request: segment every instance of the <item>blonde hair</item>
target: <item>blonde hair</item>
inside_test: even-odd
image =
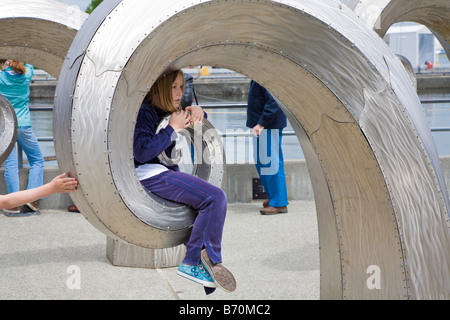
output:
[[[161,104],[163,111],[168,112],[175,112],[179,110],[175,105],[173,100],[172,91],[172,85],[178,76],[181,75],[183,80],[183,91],[185,86],[185,79],[183,71],[180,69],[176,69],[170,71],[159,77],[153,85],[144,100],[151,104],[153,103],[153,95],[158,93]]]

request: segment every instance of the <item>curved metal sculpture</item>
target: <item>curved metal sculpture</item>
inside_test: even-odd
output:
[[[0,94],[0,164],[2,164],[7,158],[11,152],[14,147],[15,143],[17,139],[18,126],[16,114],[14,109],[10,102],[4,96]]]
[[[190,126],[184,130],[180,131],[177,135],[176,144],[173,157],[169,157],[164,151],[157,157],[161,162],[167,166],[179,165],[181,171],[194,175],[219,187],[224,188],[225,181],[223,180],[225,156],[221,139],[214,127],[208,120],[204,119],[201,125]],[[157,133],[163,128],[167,126],[169,122],[170,116],[166,116],[158,126],[156,131]]]
[[[53,0],[26,0],[22,1],[6,0],[2,0],[0,11],[0,29],[2,33],[0,44],[0,58],[14,59],[20,61],[24,61],[42,69],[54,76],[58,77],[61,67],[73,40],[79,29],[87,17],[87,14],[79,10],[75,7]]]
[[[315,195],[319,230],[322,298],[367,299],[397,299],[450,298],[450,235],[448,221],[448,195],[429,130],[421,111],[420,102],[402,64],[376,33],[371,30],[348,8],[337,0],[258,1],[252,0],[229,1],[177,0],[126,1],[110,0],[102,3],[88,19],[76,37],[61,72],[55,103],[55,133],[58,161],[63,171],[70,171],[77,176],[81,187],[72,196],[91,223],[106,234],[144,247],[176,245],[184,241],[192,214],[184,214],[178,221],[176,212],[186,212],[177,206],[163,205],[147,194],[138,181],[134,170],[132,148],[134,125],[140,103],[152,84],[167,68],[194,65],[220,65],[248,76],[263,85],[284,104],[283,108],[298,136],[308,164]],[[376,279],[375,284],[369,282],[372,270]],[[157,213],[167,211],[167,217]]]
[[[98,61],[98,55],[109,46],[97,42],[96,37],[104,32],[109,32],[114,25],[106,22],[112,22],[110,14],[120,11],[124,4],[119,1],[107,1],[97,8],[82,27],[74,40],[62,69],[56,92],[54,117],[55,145],[60,170],[70,172],[78,177],[80,191],[72,194],[72,198],[82,213],[92,224],[111,238],[125,241],[138,246],[152,248],[163,248],[175,246],[187,241],[197,212],[189,207],[162,199],[146,191],[137,178],[134,166],[132,149],[134,128],[138,110],[153,81],[144,80],[144,86],[138,89],[132,88],[134,80],[123,78],[123,73],[135,48],[130,48],[127,43],[118,46],[105,61]],[[204,121],[202,129],[209,137],[203,136],[201,153],[201,158],[191,170],[198,176],[218,186],[222,186],[225,167],[223,149],[220,138],[208,121]],[[131,37],[138,41],[144,40],[146,34],[140,35],[135,34]],[[129,87],[121,91],[117,86],[117,81]],[[145,32],[143,27],[126,33]],[[147,7],[149,3],[141,3],[138,7],[142,6]],[[148,66],[142,65],[143,70],[147,70]]]

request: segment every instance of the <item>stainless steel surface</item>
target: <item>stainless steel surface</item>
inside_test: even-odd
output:
[[[74,41],[62,68],[55,101],[55,143],[60,168],[77,176],[81,188],[71,196],[88,220],[107,235],[145,247],[172,246],[186,241],[194,214],[183,207],[156,201],[147,194],[137,179],[133,163],[132,147],[135,119],[142,100],[154,81],[170,66],[216,65],[234,70],[259,82],[284,104],[283,108],[298,136],[307,161],[315,194],[318,219],[321,262],[321,298],[364,299],[448,299],[450,294],[450,244],[448,195],[439,163],[435,161],[435,148],[414,87],[401,62],[371,28],[350,9],[337,0],[243,1],[164,0],[112,1],[103,2],[86,21]],[[380,269],[379,288],[368,287],[369,270],[374,266]]]
[[[96,56],[98,49],[103,50],[103,45],[97,46],[95,38],[100,34],[111,31],[108,21],[112,21],[115,14],[122,11],[123,4],[119,1],[108,1],[99,6],[86,22],[75,39],[62,70],[55,101],[54,127],[56,135],[55,147],[60,167],[78,177],[81,190],[72,196],[74,201],[88,219],[99,229],[111,237],[140,246],[157,248],[175,246],[187,240],[197,212],[190,208],[161,199],[147,192],[138,181],[134,168],[132,150],[134,126],[138,108],[150,86],[139,92],[114,92],[117,81],[129,57],[125,57],[123,64],[117,60],[117,56],[133,49],[126,44],[118,45],[107,59],[98,63]],[[196,166],[195,174],[216,185],[222,186],[224,169],[224,156],[219,136],[211,140],[203,139],[205,153],[209,159],[223,159],[209,163],[204,162]],[[211,134],[213,127],[205,121],[203,128]],[[125,20],[131,21],[136,7]],[[126,30],[128,34],[141,31]]]
[[[13,107],[8,100],[4,96],[0,94],[0,165],[4,162],[14,147],[17,137],[18,124],[15,111]]]
[[[394,23],[405,21],[410,21],[422,24],[429,28],[433,32],[444,48],[450,58],[450,2],[446,0],[421,0],[417,1],[399,0],[357,0],[343,0],[342,2],[348,6],[366,23],[368,27],[376,32],[383,38],[387,31]],[[430,156],[433,166],[439,167],[439,161],[430,135],[428,135],[428,128],[421,123],[423,117],[410,109],[405,110],[420,129],[419,133],[426,142],[425,147]],[[415,84],[411,68],[405,57],[400,57],[411,78]],[[442,177],[438,177],[441,188],[446,189],[445,182]],[[445,196],[446,206],[450,208],[450,200]]]
[[[421,0],[417,1],[399,0],[359,0],[357,4],[352,0],[343,0],[369,27],[383,37],[391,25],[398,22],[411,21],[425,25],[434,33],[444,48],[448,56],[450,56],[450,2],[446,0]],[[433,225],[423,226],[418,222],[406,224],[411,234],[403,246],[405,251],[410,252],[409,258],[405,260],[405,264],[409,264],[411,270],[410,274],[412,286],[409,293],[413,297],[428,297],[422,291],[430,290],[431,284],[434,280],[432,275],[441,273],[440,268],[444,268],[447,275],[450,268],[449,249],[444,250],[441,254],[436,248],[440,245],[435,247],[436,260],[430,264],[426,257],[430,244],[426,244],[419,240],[420,236],[424,238],[430,243],[436,243],[434,232],[438,232]],[[419,136],[431,164],[438,173],[440,165],[437,153],[432,138],[429,133],[429,129],[423,118],[422,109],[406,107],[404,111],[415,126],[415,132]],[[447,188],[442,174],[437,174],[436,178],[439,183],[445,205],[447,209],[447,214],[441,225],[448,228],[449,220],[449,210],[450,205]],[[447,249],[449,245],[449,234],[447,228],[440,237],[440,243],[444,243]],[[450,290],[447,283],[441,286],[444,293],[439,296],[442,298],[449,298]],[[426,278],[418,271],[426,266],[431,270]],[[422,220],[437,213],[436,209],[430,210],[428,214],[422,214]],[[424,190],[413,184],[417,198]],[[439,255],[443,258],[443,262],[439,261]],[[406,62],[405,67],[411,75]],[[389,60],[385,60],[390,68]],[[393,84],[392,89],[397,90]],[[427,202],[423,202],[424,208]],[[415,156],[411,154],[411,159]]]
[[[0,57],[10,59],[27,62],[46,71],[57,78],[65,57],[74,37],[86,18],[87,14],[72,6],[53,0],[25,0],[21,1],[7,0],[2,0],[0,8],[0,29],[2,34],[0,44]]]
[[[412,64],[410,62],[407,58],[401,55],[397,54],[396,56],[399,58],[408,74],[411,81],[415,89],[417,90],[417,81]]]
[[[181,171],[197,176],[217,186],[224,188],[223,176],[225,171],[225,156],[221,138],[219,134],[211,123],[207,119],[203,119],[203,122],[179,131],[175,138],[176,144],[170,158],[164,151],[157,158],[167,166],[179,165]],[[156,132],[167,126],[169,122],[170,116],[166,116],[158,126]]]
[[[143,246],[178,244],[189,234],[181,227],[192,218],[181,217],[176,223],[165,215],[167,231],[153,227],[139,218],[142,204],[149,205],[145,212],[155,221],[154,215],[166,209],[159,203],[152,202],[137,180],[132,161],[133,128],[140,103],[154,81],[170,66],[217,65],[234,70],[257,80],[282,101],[298,132],[310,169],[316,197],[321,245],[322,298],[447,298],[450,276],[444,266],[449,264],[448,209],[442,195],[448,193],[439,182],[442,172],[431,160],[429,152],[434,147],[421,118],[411,120],[408,115],[420,113],[420,101],[400,60],[394,56],[379,36],[372,31],[349,9],[337,1],[239,1],[151,1],[122,1],[114,8],[103,7],[97,13],[99,27],[77,52],[87,52],[79,58],[79,70],[72,71],[74,93],[70,117],[59,124],[56,136],[69,137],[70,146],[58,150],[59,154],[73,156],[73,165],[65,167],[77,174],[81,187],[76,200],[103,229],[121,239]],[[379,291],[367,288],[367,270],[373,264],[383,269]],[[427,230],[434,230],[431,239]],[[67,92],[61,88],[59,94]]]

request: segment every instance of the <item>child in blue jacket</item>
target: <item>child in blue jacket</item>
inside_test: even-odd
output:
[[[18,131],[17,142],[25,153],[29,162],[30,167],[29,171],[27,189],[31,189],[39,187],[43,185],[44,160],[38,141],[32,128],[29,105],[30,88],[29,87],[34,70],[34,66],[13,60],[6,60],[2,59],[0,63],[1,70],[0,75],[0,94],[7,98],[14,108],[17,116],[18,126]],[[18,162],[17,150],[15,146],[5,162],[5,178],[9,194],[20,190],[19,169]],[[5,208],[4,212],[11,216],[17,215],[22,216],[25,211],[30,215],[39,213],[38,198],[34,201],[27,203],[22,212],[18,206],[11,208]]]

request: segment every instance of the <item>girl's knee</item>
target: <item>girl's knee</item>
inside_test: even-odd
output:
[[[217,187],[215,197],[217,201],[222,203],[225,202],[226,204],[227,198],[226,194],[222,189],[218,188]]]
[[[209,189],[209,193],[208,202],[218,204],[226,204],[227,200],[227,197],[225,192],[221,189],[217,187],[216,187]]]
[[[29,166],[30,164],[30,168],[38,169],[42,169],[43,171],[44,167],[44,159],[38,159],[34,161],[30,161]]]

